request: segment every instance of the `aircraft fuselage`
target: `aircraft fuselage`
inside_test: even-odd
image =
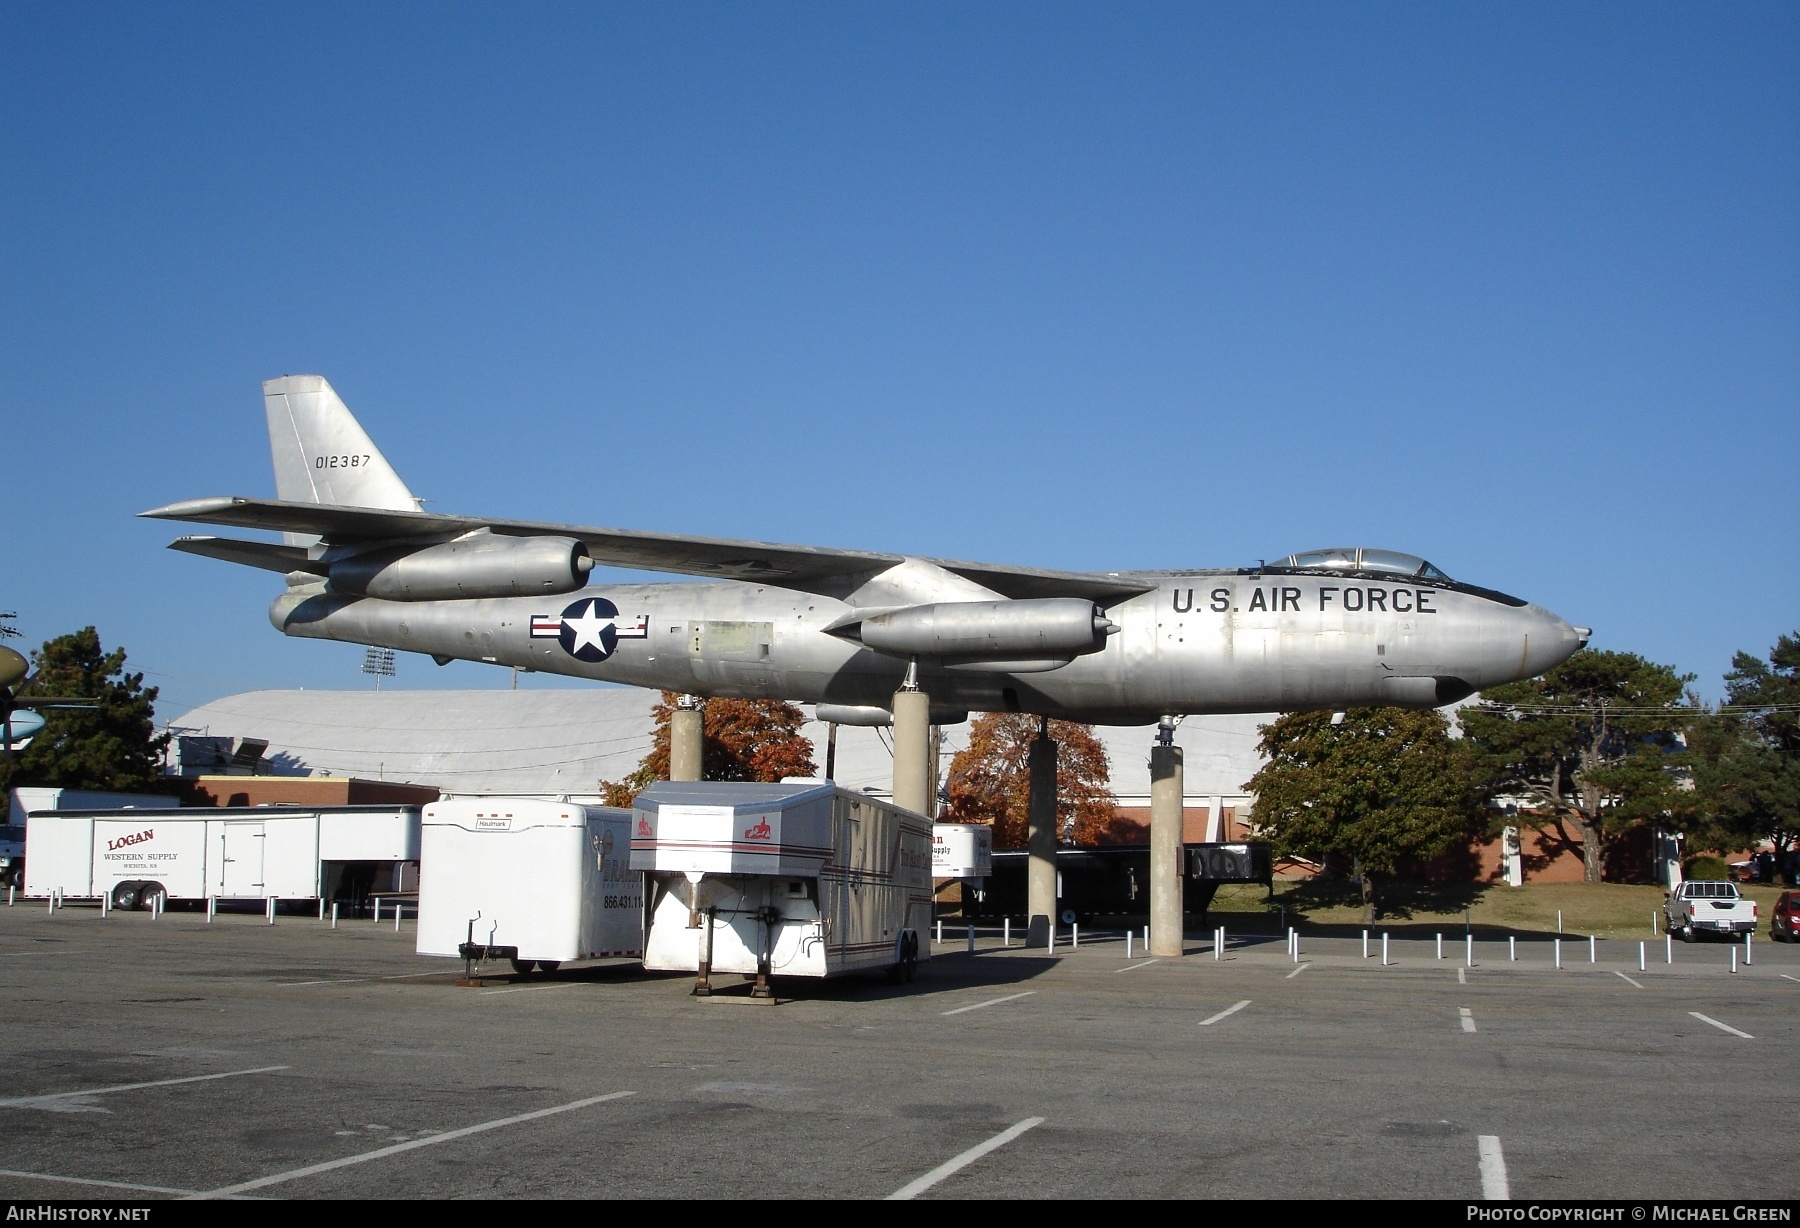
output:
[[[1100,648],[1057,667],[1018,673],[1001,665],[920,659],[920,684],[937,707],[978,711],[1012,710],[1110,724],[1149,723],[1166,714],[1254,712],[1371,705],[1438,706],[1483,688],[1536,675],[1565,659],[1582,643],[1582,634],[1548,610],[1467,585],[1353,574],[1211,571],[1130,574],[1156,588],[1103,606],[1117,629]],[[741,581],[597,585],[558,597],[403,602],[329,593],[323,584],[294,590],[275,601],[270,617],[279,631],[671,691],[730,697],[780,696],[799,702],[886,706],[908,663],[825,627],[840,623],[852,607],[831,597]]]

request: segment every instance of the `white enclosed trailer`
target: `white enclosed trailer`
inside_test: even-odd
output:
[[[930,949],[924,938],[932,913],[932,829],[928,818],[877,799],[821,783],[661,783],[653,785],[636,799],[630,866],[645,873],[646,913],[645,966],[654,970],[694,971],[697,994],[709,994],[712,971],[756,976],[756,996],[768,996],[770,976],[822,977],[881,968],[906,977]]]
[[[26,892],[27,896],[110,897],[114,907],[135,907],[158,895],[167,899],[322,899],[344,866],[416,862],[419,857],[419,810],[409,806],[132,809],[33,811],[26,827]]]
[[[643,955],[643,878],[628,866],[631,811],[527,798],[458,796],[428,804],[423,811],[418,953],[475,960],[507,958],[517,971],[552,970],[567,960]]]

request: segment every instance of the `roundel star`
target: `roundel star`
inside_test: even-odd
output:
[[[590,598],[577,601],[564,609],[561,616],[558,637],[564,650],[579,661],[596,663],[609,657],[617,647],[618,635],[617,625],[618,609],[612,602],[603,598]]]

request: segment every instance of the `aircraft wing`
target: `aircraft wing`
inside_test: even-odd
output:
[[[768,583],[810,592],[829,582],[869,576],[905,561],[902,555],[581,526],[240,497],[217,497],[185,501],[142,513],[144,517],[315,535],[339,543],[449,538],[480,529],[511,536],[565,536],[581,540],[597,564],[659,572]],[[1148,591],[1155,585],[1131,576],[1047,570],[931,559],[927,560],[1011,598],[1071,596],[1106,602]],[[271,569],[306,570],[279,566],[274,555],[243,556],[243,549],[259,543],[228,543],[223,539],[187,539],[174,547]]]

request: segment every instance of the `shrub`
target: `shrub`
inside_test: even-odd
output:
[[[1684,865],[1684,877],[1691,880],[1726,880],[1729,876],[1727,864],[1721,857],[1710,855],[1702,855],[1691,859]]]

